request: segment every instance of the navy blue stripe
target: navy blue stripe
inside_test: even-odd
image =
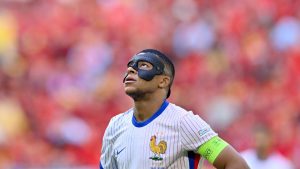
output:
[[[143,127],[150,123],[151,122],[156,118],[165,110],[169,103],[170,102],[168,102],[165,100],[160,108],[148,119],[146,121],[140,122],[137,121],[134,115],[132,117],[132,124],[136,127]]]
[[[99,167],[101,168],[99,169],[104,169],[102,165],[101,166],[101,161]]]
[[[192,152],[188,152],[189,165],[189,169],[195,169],[194,163],[195,159],[195,154]]]

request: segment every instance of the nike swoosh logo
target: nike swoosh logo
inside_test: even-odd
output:
[[[116,152],[118,156],[126,147],[125,147],[119,151],[117,149],[117,152]]]

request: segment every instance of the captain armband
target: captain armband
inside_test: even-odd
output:
[[[212,164],[225,147],[229,144],[218,136],[216,136],[214,137],[200,146],[197,152],[210,162]]]

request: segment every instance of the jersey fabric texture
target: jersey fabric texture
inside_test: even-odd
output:
[[[100,169],[183,169],[197,168],[199,160],[199,155],[195,154],[201,145],[217,135],[205,121],[201,119],[198,115],[194,115],[191,111],[187,111],[180,107],[166,101],[165,101],[157,112],[144,122],[138,122],[133,115],[133,108],[112,118],[106,130],[103,138],[102,149],[100,160]]]

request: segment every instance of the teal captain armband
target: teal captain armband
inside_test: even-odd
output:
[[[218,136],[216,136],[214,137],[208,141],[204,143],[199,147],[197,152],[210,162],[212,164],[225,147],[229,144]]]

